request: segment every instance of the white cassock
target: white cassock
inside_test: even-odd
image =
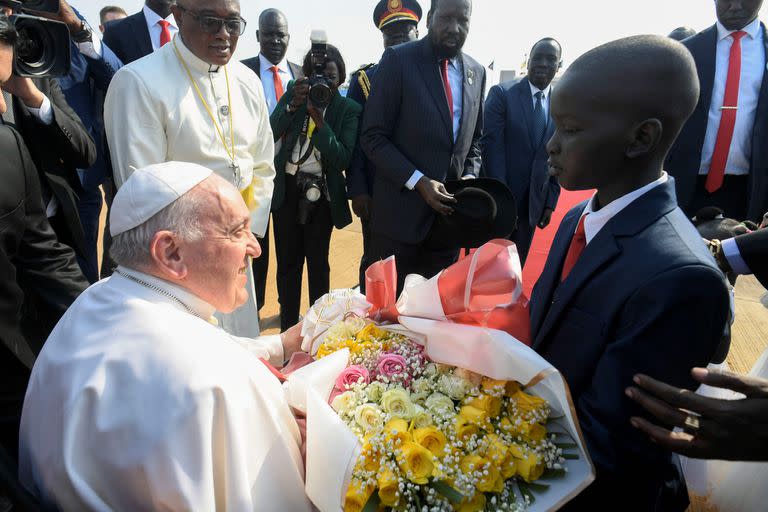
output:
[[[274,142],[261,82],[254,72],[233,58],[226,67],[229,84],[229,95],[224,67],[212,66],[195,56],[177,35],[172,41],[153,53],[122,68],[113,76],[105,101],[104,120],[116,184],[119,188],[135,169],[169,161],[192,162],[208,168],[251,196],[251,229],[259,237],[264,237],[269,215],[274,185]],[[219,316],[223,328],[234,335],[253,337],[259,334],[252,270],[248,267],[249,301],[232,314]],[[207,104],[228,147],[233,139],[237,173],[232,167],[232,162],[217,129],[198,95],[198,90]],[[182,62],[186,64],[197,89],[193,86]],[[233,124],[234,139],[228,127],[230,116]]]
[[[300,511],[311,510],[304,491],[300,433],[278,381],[257,357],[267,358],[274,364],[282,364],[283,352],[278,335],[249,341],[237,340],[202,318],[209,318],[214,308],[179,287],[121,266],[114,275],[88,288],[67,311],[45,344],[35,364],[24,403],[20,436],[20,480],[34,495],[62,510],[95,511],[185,510],[206,511]],[[125,275],[145,282],[140,284]]]

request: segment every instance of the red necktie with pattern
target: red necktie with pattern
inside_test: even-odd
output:
[[[276,98],[277,101],[280,101],[281,97],[283,96],[284,92],[282,81],[279,75],[279,69],[276,65],[269,68],[273,75],[273,79]]]
[[[448,75],[448,71],[449,59],[444,59],[440,61],[441,65],[441,70],[443,83],[450,113],[451,123],[453,123],[453,118],[454,114],[453,107],[453,96]]]
[[[569,247],[563,266],[561,277],[561,282],[565,280],[575,265],[586,245],[586,238],[584,225],[585,219],[587,215],[583,215],[580,220]]]
[[[743,31],[732,32],[733,43],[730,50],[728,71],[721,114],[721,118],[709,171],[706,177],[705,188],[710,193],[717,191],[722,185],[729,152],[734,130],[738,107],[739,86],[741,69],[741,46],[740,41],[747,33]]]
[[[171,41],[171,33],[169,27],[171,23],[165,20],[160,20],[158,23],[161,25],[160,44],[161,47]]]

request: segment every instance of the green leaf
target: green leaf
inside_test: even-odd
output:
[[[447,483],[443,481],[433,481],[430,485],[434,490],[449,500],[452,504],[457,504],[461,503],[465,499],[464,495],[452,487]]]
[[[567,460],[579,460],[579,458],[580,458],[578,454],[577,454],[566,453],[562,454],[562,457]]]
[[[526,485],[533,491],[537,492],[542,493],[546,491],[550,488],[550,485],[542,483],[536,482],[527,482]]]
[[[377,491],[374,490],[362,511],[363,512],[375,512],[378,510],[380,503],[380,499]]]
[[[564,469],[547,469],[542,476],[541,479],[549,480],[550,479],[560,479],[566,477],[569,473]]]
[[[574,443],[554,443],[558,448],[565,449],[571,449],[578,448],[578,444]]]
[[[531,491],[528,486],[528,484],[522,481],[518,481],[518,487],[520,491],[524,498],[528,498],[531,505],[535,502],[535,495]]]

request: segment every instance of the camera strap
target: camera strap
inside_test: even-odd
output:
[[[305,152],[298,161],[293,161],[289,156],[288,162],[293,165],[297,166],[297,172],[299,167],[305,163],[314,149],[314,142],[311,137],[308,136],[310,129],[311,116],[307,114],[304,120],[301,132],[298,139],[300,149],[302,148],[309,138],[309,144]],[[292,156],[292,149],[290,153]]]

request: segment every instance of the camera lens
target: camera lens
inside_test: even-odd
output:
[[[69,31],[64,23],[26,15],[15,15],[10,18],[19,35],[15,51],[14,74],[20,76],[37,77],[48,76],[52,77],[65,75],[69,71],[70,63],[70,50]]]
[[[45,46],[43,42],[44,35],[28,26],[22,28],[18,31],[19,35],[19,42],[16,48],[16,54],[18,58],[30,67],[38,68],[43,64],[45,53]]]
[[[323,108],[326,107],[330,103],[332,92],[329,86],[325,83],[320,82],[312,85],[309,92],[309,97],[313,105]]]

